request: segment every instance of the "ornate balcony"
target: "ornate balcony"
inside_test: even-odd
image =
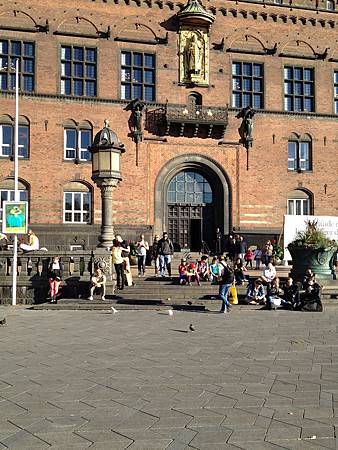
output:
[[[223,139],[226,128],[228,124],[228,108],[212,107],[196,105],[180,106],[167,104],[165,110],[166,129],[165,134],[167,135],[172,134],[182,136],[212,138]]]

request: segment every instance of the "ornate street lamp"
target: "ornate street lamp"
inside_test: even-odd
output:
[[[103,129],[96,134],[93,144],[89,149],[92,155],[92,179],[101,190],[102,209],[101,233],[98,239],[99,243],[98,247],[106,248],[111,246],[114,237],[114,233],[112,217],[112,198],[113,190],[122,179],[120,168],[120,154],[125,152],[124,144],[120,142],[116,134],[110,129],[108,120],[105,120]]]

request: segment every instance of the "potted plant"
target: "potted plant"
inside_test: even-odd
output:
[[[330,263],[337,248],[337,242],[328,238],[325,234],[323,230],[319,229],[316,220],[310,220],[306,222],[306,229],[297,233],[296,237],[288,246],[288,248],[292,257],[292,263],[293,267],[291,272],[291,276],[298,280],[302,279],[307,268],[311,268],[318,278],[323,279],[328,278],[332,278],[332,268],[330,267]]]
[[[282,246],[278,243],[274,243],[273,246],[273,256],[272,261],[274,264],[275,265],[280,265],[283,258],[283,250]]]

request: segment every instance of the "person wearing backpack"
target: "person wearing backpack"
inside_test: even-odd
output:
[[[219,292],[219,296],[222,301],[222,305],[220,313],[225,313],[230,312],[231,306],[228,300],[229,291],[234,281],[234,273],[232,269],[228,266],[224,258],[225,257],[221,257],[220,262],[220,277]]]

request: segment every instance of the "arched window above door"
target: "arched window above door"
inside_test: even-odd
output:
[[[179,203],[194,204],[211,204],[213,201],[213,193],[210,184],[206,178],[198,172],[192,171],[182,171],[172,178],[168,186],[167,199],[168,203],[173,204]]]

